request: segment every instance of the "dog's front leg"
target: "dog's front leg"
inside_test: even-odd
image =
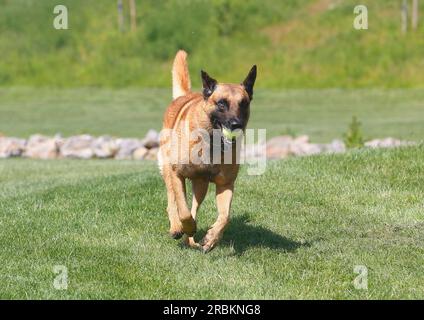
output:
[[[196,221],[196,218],[197,212],[205,197],[207,193],[209,184],[209,180],[200,178],[198,179],[193,179],[192,182],[193,197],[192,201],[191,214],[194,220]],[[188,245],[193,248],[198,248],[199,244],[195,242],[195,241],[193,237],[187,237],[185,240],[187,245]]]
[[[186,200],[185,178],[179,176],[175,173],[171,174],[172,185],[177,205],[179,218],[181,222],[182,226],[182,231],[187,235],[191,237],[195,234],[196,230],[196,224],[188,208]]]
[[[216,221],[211,228],[210,228],[202,241],[202,248],[205,253],[213,249],[222,237],[225,228],[229,221],[229,217],[232,198],[233,195],[234,183],[221,185],[219,184],[216,185],[216,198],[218,213],[218,217]]]

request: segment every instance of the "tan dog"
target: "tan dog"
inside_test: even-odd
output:
[[[253,93],[253,88],[256,78],[256,65],[251,69],[246,79],[240,84],[220,84],[205,72],[201,71],[203,93],[191,93],[191,84],[186,60],[187,56],[186,52],[180,50],[175,57],[172,71],[173,79],[173,101],[165,112],[163,123],[163,131],[171,131],[178,141],[176,145],[171,143],[171,135],[161,135],[159,158],[159,165],[167,190],[168,204],[167,208],[170,224],[170,233],[173,238],[178,239],[185,233],[188,237],[186,241],[191,247],[198,247],[207,252],[214,248],[222,236],[225,228],[228,223],[235,182],[239,168],[237,161],[239,148],[230,148],[230,163],[224,161],[226,146],[233,145],[234,141],[226,136],[221,134],[218,144],[222,159],[217,163],[211,160],[212,156],[205,162],[194,161],[193,155],[206,155],[205,150],[210,150],[217,145],[216,139],[210,140],[199,137],[191,139],[190,133],[200,129],[211,137],[217,131],[233,132],[237,130],[245,130],[249,117],[249,108]],[[218,213],[218,218],[199,245],[194,241],[193,236],[196,231],[196,216],[198,209],[205,197],[210,182],[216,183],[216,198]],[[191,211],[186,202],[185,179],[190,179],[192,183],[193,195]],[[178,153],[178,162],[170,154],[183,145],[183,141],[189,141],[187,145],[188,150]],[[204,148],[200,153],[194,150],[200,145]]]

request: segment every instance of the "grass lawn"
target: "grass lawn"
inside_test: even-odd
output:
[[[268,137],[283,134],[295,135],[308,134],[314,142],[328,142],[335,138],[341,138],[355,114],[363,124],[363,130],[366,138],[393,136],[398,138],[422,141],[424,136],[424,90],[297,90],[273,91],[260,89],[255,92],[249,128],[266,128]],[[160,129],[163,112],[171,100],[171,89],[133,89],[117,90],[88,88],[82,89],[42,89],[2,88],[0,92],[0,133],[11,136],[27,137],[31,134],[38,133],[53,135],[59,132],[66,136],[83,133],[88,133],[96,135],[109,134],[117,136],[142,136],[151,128]]]
[[[237,184],[231,223],[220,246],[207,255],[184,247],[167,236],[166,194],[154,163],[110,161],[60,161],[0,160],[0,244],[0,298],[245,298],[334,298],[339,299],[424,298],[424,275],[422,268],[424,261],[424,173],[423,168],[424,146],[392,150],[372,150],[356,151],[341,155],[308,157],[268,163],[267,172],[261,176],[248,176],[243,169]],[[213,195],[211,191],[199,214],[199,238],[216,217]],[[69,288],[62,291],[53,289],[54,265],[65,265],[68,269]],[[357,264],[368,267],[368,290],[356,290],[351,283],[357,275],[353,270]]]

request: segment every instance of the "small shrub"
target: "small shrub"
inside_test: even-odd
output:
[[[361,123],[359,122],[355,116],[352,119],[351,124],[350,122],[348,130],[344,135],[344,142],[347,148],[351,149],[352,148],[359,148],[364,146],[364,141],[361,127]]]

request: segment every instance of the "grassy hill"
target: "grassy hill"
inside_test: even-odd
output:
[[[237,182],[231,223],[220,246],[208,255],[184,247],[167,236],[166,194],[156,166],[148,163],[104,161],[53,161],[9,160],[0,162],[0,216],[2,249],[0,253],[0,298],[157,298],[196,299],[311,298],[362,299],[423,298],[424,282],[422,267],[424,248],[423,200],[424,178],[422,167],[423,146],[392,150],[364,150],[341,155],[300,158],[270,163],[264,176],[247,176],[243,169]],[[199,213],[199,239],[216,217],[213,189]],[[67,266],[69,286],[65,291],[54,290],[53,284],[56,275],[52,270],[55,265]],[[356,264],[368,267],[368,290],[356,290],[352,283],[358,275],[353,271]]]
[[[101,86],[121,87],[128,86],[163,87],[170,85],[170,62],[177,49],[183,48],[190,52],[191,71],[197,86],[199,69],[204,68],[219,79],[240,82],[254,62],[259,65],[258,86],[267,88],[356,87],[421,87],[424,82],[424,22],[417,31],[402,35],[400,31],[400,1],[372,0],[361,1],[369,10],[369,30],[359,31],[353,29],[353,7],[358,4],[356,0],[287,0],[283,1],[265,0],[207,0],[165,1],[147,0],[137,1],[138,32],[129,32],[128,10],[125,6],[127,30],[123,33],[118,30],[116,1],[64,0],[60,2],[68,7],[70,29],[58,31],[53,28],[53,8],[58,2],[51,0],[0,0],[0,86],[58,86],[62,87]],[[420,1],[422,12],[424,9],[424,2]]]

